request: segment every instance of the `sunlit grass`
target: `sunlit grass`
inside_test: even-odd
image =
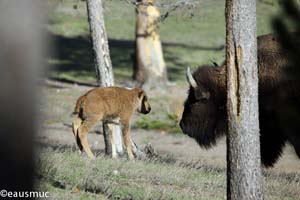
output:
[[[169,79],[176,82],[184,80],[184,70],[187,65],[196,66],[216,62],[220,64],[224,60],[225,26],[224,7],[225,1],[219,0],[202,0],[194,11],[193,18],[188,14],[190,11],[180,9],[170,14],[160,25],[160,34],[163,45],[164,55],[168,71]],[[135,8],[124,1],[104,1],[105,13],[105,20],[108,36],[113,43],[110,43],[110,49],[116,82],[121,82],[132,78],[132,73],[134,46],[135,14]],[[66,37],[71,38],[83,37],[88,38],[89,34],[85,2],[78,1],[78,8],[73,10],[73,5],[77,2],[70,0],[58,1],[55,8],[50,12],[49,21],[47,28],[52,35],[62,38]],[[56,75],[61,76],[60,73],[65,77],[78,80],[91,80],[85,75],[94,76],[94,70],[92,63],[92,54],[90,45],[77,45],[65,53],[65,49],[61,50],[63,55],[67,53],[72,65],[66,68],[58,62],[54,70],[57,71]],[[258,0],[257,7],[257,20],[258,26],[257,30],[258,34],[263,34],[272,32],[270,21],[274,15],[279,14],[279,7],[277,3],[273,4],[262,3]],[[73,43],[70,39],[69,43],[57,44],[58,50],[61,45],[65,46]],[[88,57],[77,66],[77,58],[79,61],[83,57]],[[82,41],[74,39],[73,44]],[[65,58],[58,56],[58,60]],[[163,15],[166,10],[161,10]],[[84,73],[84,71],[89,71],[89,73]],[[174,1],[164,1],[167,2],[176,2]],[[74,74],[74,70],[78,72]]]

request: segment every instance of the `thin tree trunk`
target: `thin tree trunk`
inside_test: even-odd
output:
[[[92,40],[94,57],[94,62],[97,79],[98,85],[101,87],[113,86],[114,82],[112,70],[112,65],[109,52],[108,42],[105,25],[104,20],[102,2],[102,0],[87,0],[87,5],[88,17],[90,28],[90,32]]]
[[[88,18],[90,27],[90,31],[92,42],[94,58],[94,62],[96,74],[97,81],[99,86],[102,87],[113,86],[114,82],[112,70],[112,65],[109,51],[108,42],[104,20],[102,2],[102,0],[87,0],[87,6]],[[112,145],[109,138],[110,138],[111,134],[115,134],[116,131],[112,131],[122,128],[120,126],[111,124],[110,125],[105,121],[103,121],[103,132],[105,144],[105,151],[107,155],[112,155]],[[121,143],[115,144],[118,146],[122,146],[117,149],[123,150],[122,140]]]
[[[90,32],[92,40],[94,59],[95,68],[98,85],[101,87],[105,87],[114,85],[114,81],[113,77],[112,66],[109,50],[108,41],[104,20],[102,2],[102,0],[87,0],[87,7],[88,17],[90,28]],[[105,144],[105,151],[107,155],[117,156],[117,154],[122,155],[124,154],[123,142],[122,135],[122,131],[121,126],[114,123],[109,123],[103,120],[103,132]],[[136,145],[132,142],[133,149],[133,153],[137,155],[138,150]],[[114,138],[114,144],[111,144],[110,139],[111,137]]]
[[[227,98],[228,126],[227,149],[227,198],[237,200],[256,200],[263,199],[262,184],[262,178],[260,152],[258,105],[257,47],[256,34],[256,0],[226,0],[226,21],[227,25],[226,42],[227,80],[228,93]]]
[[[162,48],[160,39],[158,31],[158,26],[160,14],[159,10],[152,4],[156,1],[152,0],[137,0],[139,4],[137,8],[136,25],[136,46],[134,70],[134,80],[136,80],[140,86],[142,86],[147,89],[161,87],[165,86],[167,83],[167,72],[163,56]]]

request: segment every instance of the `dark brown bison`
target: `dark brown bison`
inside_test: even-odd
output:
[[[299,158],[300,158],[300,87],[299,79],[292,76],[291,70],[288,65],[287,58],[283,51],[281,51],[277,38],[270,34],[258,37],[259,96],[259,111],[261,152],[262,162],[265,166],[272,166],[280,156],[283,148],[286,142],[290,142],[294,147]],[[201,147],[209,148],[216,144],[217,139],[221,136],[226,135],[227,131],[226,94],[226,67],[223,65],[219,67],[209,66],[200,67],[192,74],[187,68],[187,79],[190,85],[189,94],[184,106],[184,110],[180,124],[181,128],[183,132],[196,140]]]

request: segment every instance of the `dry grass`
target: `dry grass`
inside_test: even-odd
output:
[[[226,191],[226,186],[225,169],[220,169],[208,166],[202,163],[179,163],[173,162],[169,163],[166,159],[160,159],[144,161],[140,160],[133,162],[125,160],[114,160],[101,156],[97,157],[96,161],[91,161],[84,155],[80,155],[70,149],[60,150],[42,149],[37,160],[37,184],[40,191],[50,191],[51,199],[61,199],[60,197],[72,199],[150,199],[225,199]],[[300,194],[299,188],[300,178],[300,174],[278,174],[270,173],[265,175],[265,191],[266,199],[290,200],[299,198]]]

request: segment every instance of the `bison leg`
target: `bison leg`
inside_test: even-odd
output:
[[[284,134],[280,128],[279,123],[274,114],[272,115],[266,115],[265,112],[261,112],[260,118],[261,134],[260,138],[261,148],[261,157],[263,165],[267,167],[272,167],[276,162],[279,158],[281,156],[283,147],[284,147],[287,140],[286,136]]]
[[[124,143],[127,151],[128,157],[130,160],[134,160],[134,156],[132,152],[131,144],[130,131],[130,127],[129,122],[125,122],[124,124],[123,122],[123,133]]]
[[[94,117],[89,117],[84,120],[81,125],[78,129],[77,142],[78,146],[86,152],[91,159],[95,159],[95,157],[92,152],[89,146],[87,137],[88,133],[88,132],[96,123],[98,118]]]

